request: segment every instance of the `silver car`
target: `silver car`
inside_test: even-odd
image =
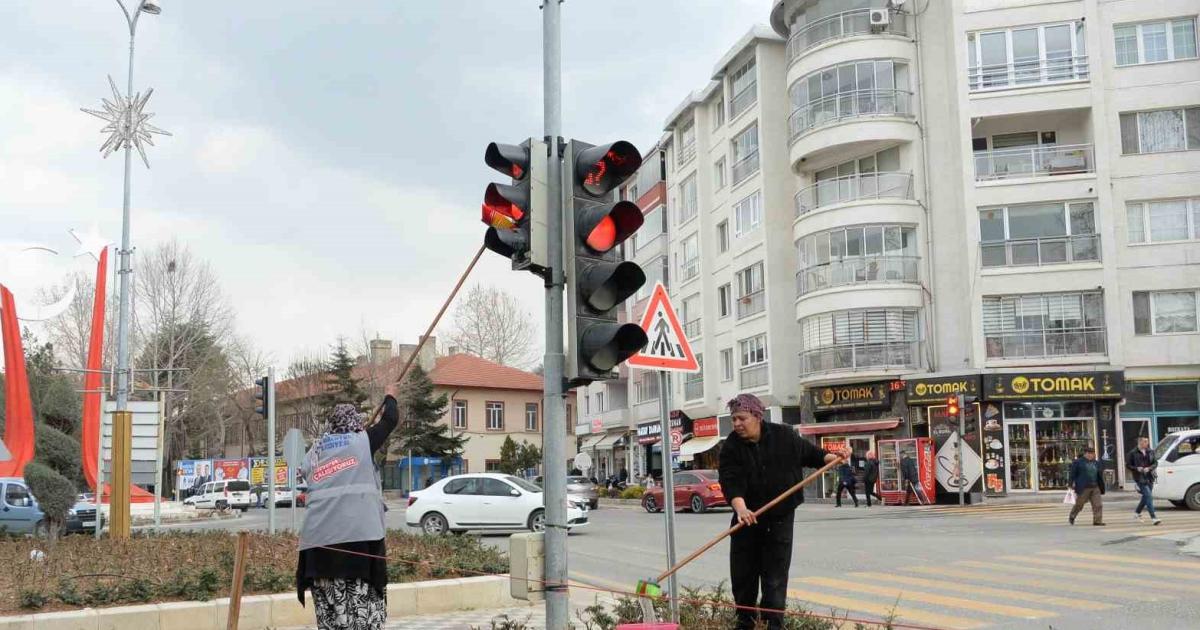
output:
[[[579,475],[569,475],[567,478],[567,491],[568,497],[586,501],[590,510],[594,510],[598,508],[598,501],[599,497],[598,492],[599,486],[591,482],[589,478]],[[543,486],[544,482],[543,476],[537,476],[533,481],[539,486]]]

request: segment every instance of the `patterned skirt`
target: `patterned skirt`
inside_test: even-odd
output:
[[[314,580],[311,586],[315,607],[317,625],[320,630],[381,630],[386,620],[386,598],[380,595],[366,582],[360,579],[319,578]]]

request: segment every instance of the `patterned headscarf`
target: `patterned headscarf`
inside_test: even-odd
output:
[[[736,397],[728,402],[728,407],[731,414],[742,411],[747,412],[762,420],[765,409],[760,399],[752,394],[740,394]]]
[[[361,414],[354,406],[350,404],[342,403],[335,406],[327,421],[327,432],[333,434],[358,432],[363,430],[363,425],[365,414]]]

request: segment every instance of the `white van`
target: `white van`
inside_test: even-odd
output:
[[[213,481],[205,483],[200,492],[194,496],[193,506],[198,509],[214,509],[224,506],[245,511],[251,506],[250,485],[247,480],[231,479],[229,480]]]
[[[1155,451],[1158,463],[1157,470],[1157,479],[1153,488],[1153,498],[1167,500],[1177,507],[1186,507],[1193,510],[1200,510],[1200,430],[1191,430],[1168,434],[1161,439]]]

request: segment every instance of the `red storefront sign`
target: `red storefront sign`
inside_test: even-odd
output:
[[[693,437],[699,437],[719,436],[719,424],[717,418],[713,417],[695,419],[693,422]]]

